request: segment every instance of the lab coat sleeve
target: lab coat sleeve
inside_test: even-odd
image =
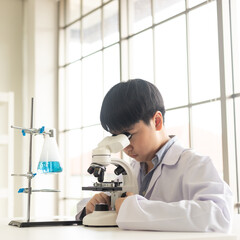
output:
[[[204,161],[204,163],[197,166],[190,165],[184,175],[182,182],[182,190],[184,193],[184,199],[176,202],[166,202],[155,200],[149,200],[139,195],[130,196],[126,198],[121,207],[118,214],[117,221],[118,226],[123,229],[140,230],[176,231],[194,231],[207,232],[211,231],[226,232],[230,230],[232,198],[231,192],[228,187],[219,177],[210,161]]]
[[[194,231],[203,232],[211,231],[228,232],[229,221],[223,217],[221,212],[216,205],[209,201],[188,201],[184,200],[177,202],[167,203],[159,201],[148,200],[143,197],[138,195],[134,195],[127,198],[122,205],[117,218],[117,223],[120,229],[139,230],[146,230],[169,231]]]
[[[80,220],[80,216],[81,216],[84,209],[86,205],[91,198],[86,198],[82,199],[79,203],[78,201],[77,208],[77,213],[75,217],[76,220]]]

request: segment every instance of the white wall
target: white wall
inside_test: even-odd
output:
[[[22,1],[16,0],[0,0],[0,92],[6,92],[10,91],[14,92],[15,102],[14,101],[15,109],[14,113],[16,125],[22,125],[22,112],[23,108],[22,99],[22,85],[23,65],[22,60],[23,54],[22,43],[23,9],[23,5]],[[18,134],[14,134],[15,140],[15,172],[22,172],[21,160],[22,151],[21,136]],[[14,211],[16,215],[21,215],[21,199],[15,207]],[[15,189],[14,191],[16,197],[16,193],[18,184],[15,178]],[[0,156],[5,159],[6,156]],[[1,125],[1,118],[0,123]]]
[[[57,0],[0,0],[0,91],[10,91],[14,92],[15,98],[15,125],[20,126],[29,127],[30,121],[30,109],[31,97],[35,97],[35,105],[34,126],[39,127],[44,126],[57,128],[57,44]],[[28,170],[29,136],[23,137],[20,132],[14,131],[15,143],[14,156],[15,154],[15,173],[24,173]],[[39,197],[44,205],[44,196],[33,196],[32,212],[32,216],[51,214],[56,212],[54,199],[56,198],[53,194],[46,197],[50,210],[40,204]],[[14,216],[26,217],[26,197],[16,193],[20,187],[26,187],[27,182],[19,177],[15,179],[15,201]],[[34,137],[34,155],[33,171],[35,172],[38,161],[40,148],[39,146],[43,141],[37,137]],[[46,177],[42,179],[36,177],[33,181],[33,186],[38,187],[39,182],[46,183],[54,187],[54,177]]]
[[[35,96],[35,110],[36,108],[35,117],[35,125],[38,127],[45,126],[51,128],[57,128],[57,91],[58,93],[57,84],[57,50],[58,52],[57,43],[57,0],[35,0],[35,27],[34,25],[35,33],[35,45],[34,49],[35,61],[35,84],[34,88]],[[56,203],[57,199],[57,193],[44,193],[34,195],[35,203],[34,201],[35,211],[32,213],[36,216],[49,216],[56,215],[58,208]],[[56,181],[57,175],[46,176],[40,175],[35,181],[35,188],[47,188],[54,189],[57,187]],[[42,147],[43,139],[38,137],[35,142],[36,157],[35,166],[36,170]]]

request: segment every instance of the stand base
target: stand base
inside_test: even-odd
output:
[[[17,221],[13,220],[7,225],[13,226],[20,227],[18,228],[27,227],[31,227],[48,226],[61,226],[78,225],[82,225],[82,221],[70,220],[63,220],[45,221],[29,221],[31,222],[25,221]]]

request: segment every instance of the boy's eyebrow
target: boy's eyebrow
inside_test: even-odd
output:
[[[133,135],[128,132],[124,132],[119,134],[124,134],[126,136],[128,136],[126,137],[130,140],[132,136]],[[112,136],[117,136],[118,134],[112,134]]]
[[[124,130],[118,133],[114,133],[110,132],[114,137],[115,134],[115,136],[119,134],[125,133],[130,131],[135,127],[131,127],[129,128]]]

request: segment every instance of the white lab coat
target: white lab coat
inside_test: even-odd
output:
[[[117,219],[118,226],[123,229],[140,230],[178,231],[208,231],[229,232],[231,225],[231,218],[233,206],[232,194],[229,187],[220,177],[212,163],[209,157],[204,157],[197,154],[194,151],[185,149],[176,141],[167,152],[159,166],[155,170],[146,193],[145,197],[138,195],[127,197],[120,208]],[[140,168],[140,163],[135,161],[132,163],[134,170],[138,175]]]

